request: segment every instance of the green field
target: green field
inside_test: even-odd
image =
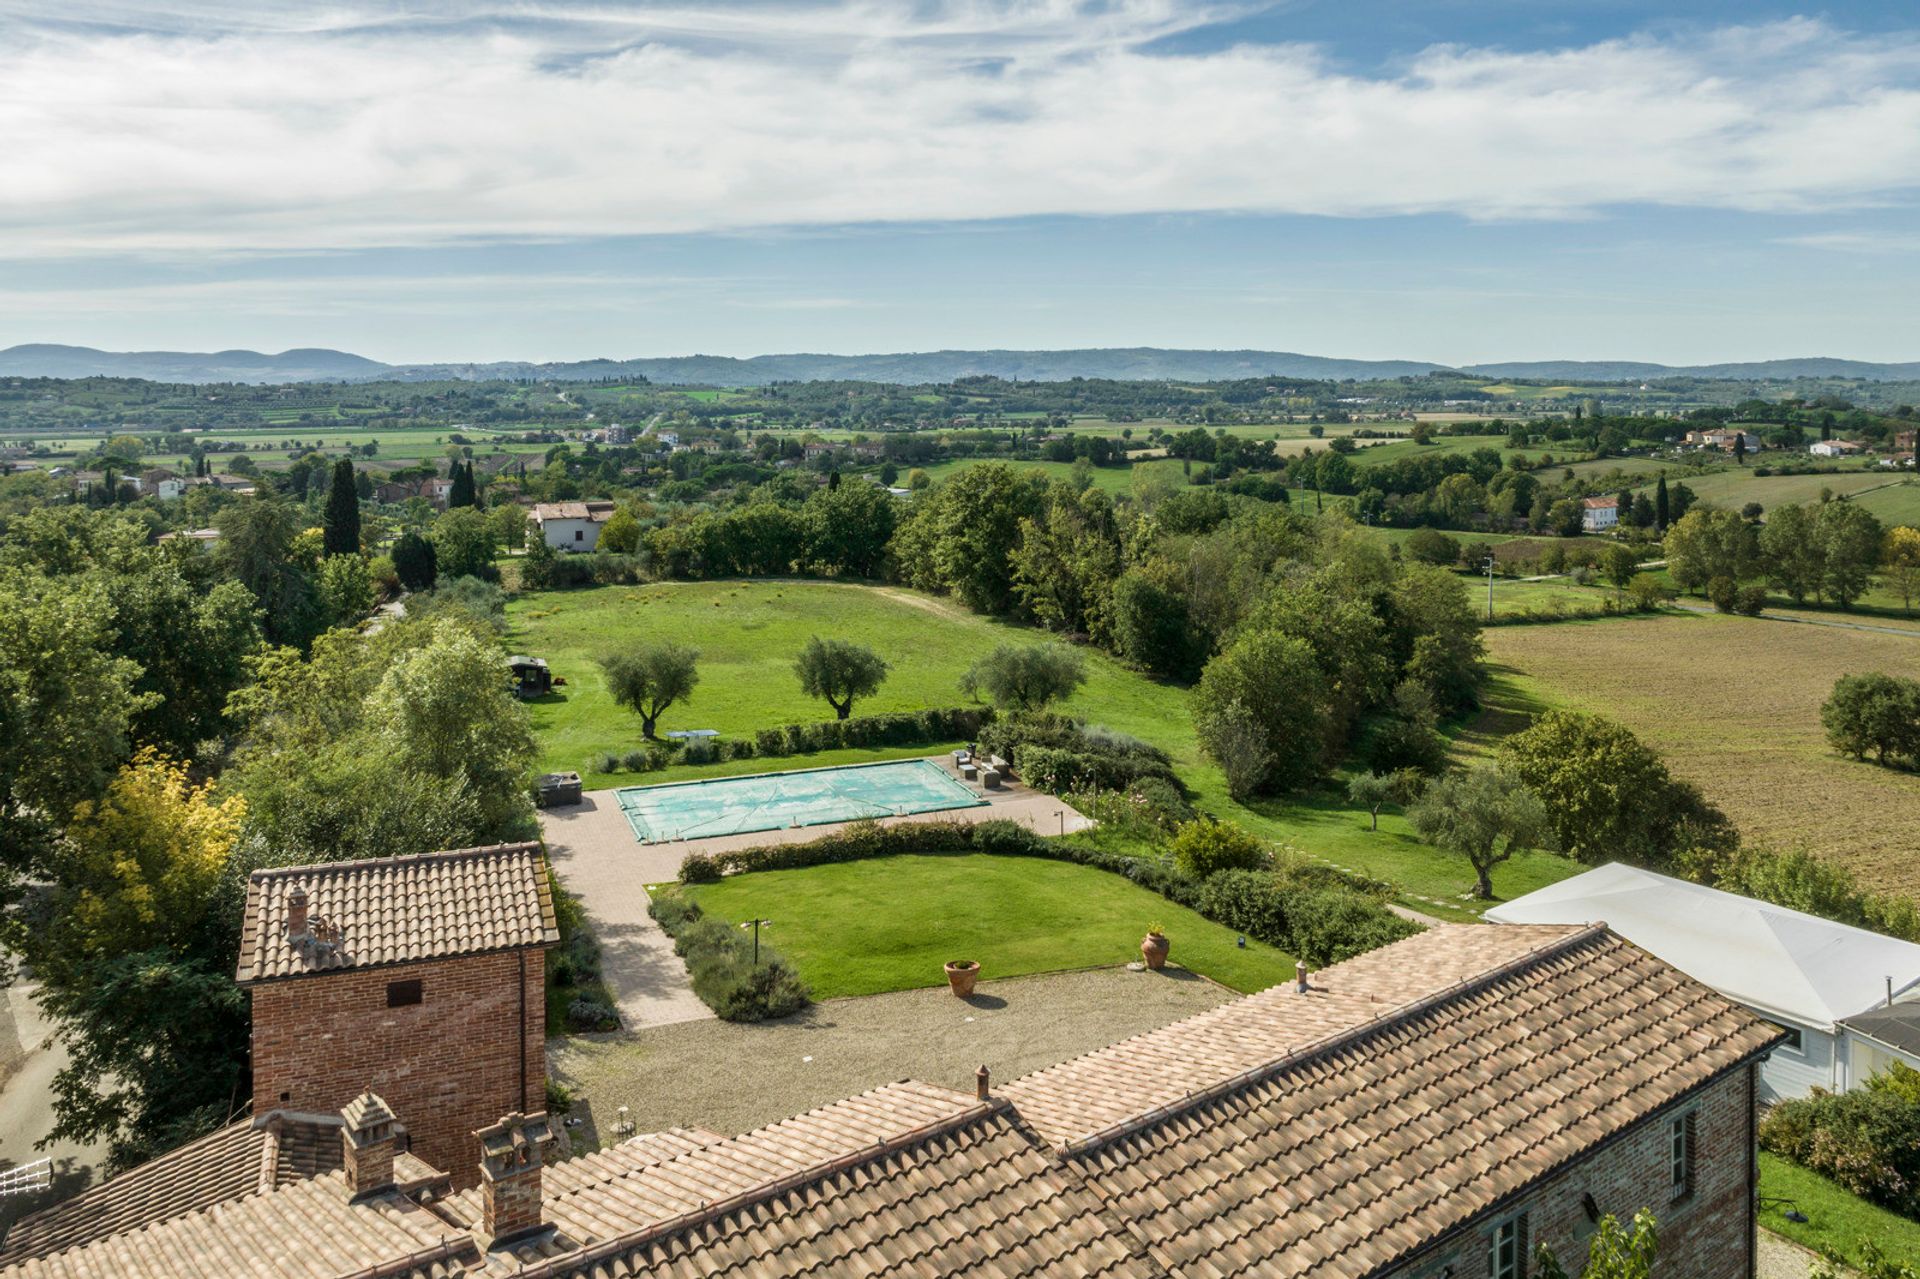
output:
[[[1698,500],[1736,511],[1750,502],[1759,502],[1766,511],[1787,504],[1818,503],[1823,491],[1853,498],[1885,522],[1904,523],[1920,518],[1920,482],[1879,469],[1865,470],[1825,471],[1807,475],[1754,475],[1752,469],[1735,467],[1703,474],[1689,474],[1679,470],[1669,472],[1669,484],[1683,480]],[[1640,488],[1651,495],[1652,487],[1649,483]]]
[[[1426,458],[1458,454],[1469,454],[1484,447],[1499,451],[1503,464],[1509,456],[1518,455],[1532,462],[1547,456],[1566,456],[1570,451],[1567,446],[1530,447],[1519,449],[1507,449],[1505,435],[1470,436],[1435,436],[1430,443],[1423,445],[1410,440],[1398,440],[1361,449],[1348,456],[1357,466],[1365,467],[1419,457]]]
[[[1137,959],[1140,940],[1149,927],[1158,924],[1172,940],[1171,960],[1244,993],[1262,989],[1290,978],[1294,960],[1274,948],[1251,940],[1241,949],[1230,930],[1108,871],[1036,858],[968,854],[908,856],[745,874],[686,889],[707,914],[731,921],[765,918],[775,921],[766,939],[796,966],[817,999],[944,985],[943,964],[965,958],[981,963],[983,979],[1120,964]]]
[[[970,614],[948,601],[901,589],[807,581],[758,579],[537,593],[515,598],[508,607],[510,649],[545,657],[568,683],[560,696],[531,704],[543,769],[579,769],[590,788],[934,753],[941,745],[890,751],[839,751],[781,761],[748,760],[697,769],[678,768],[643,775],[591,773],[588,762],[600,751],[628,751],[640,742],[638,719],[610,700],[593,656],[620,646],[673,638],[700,649],[702,681],[690,703],[668,710],[660,729],[712,728],[734,738],[764,727],[826,718],[827,706],[801,695],[791,664],[810,635],[834,636],[871,646],[894,666],[878,696],[856,705],[856,715],[961,704],[956,681],[977,657],[1002,641],[1031,642],[1045,637],[1029,628]],[[1184,688],[1147,678],[1097,650],[1087,649],[1088,682],[1063,708],[1088,720],[1144,739],[1167,751],[1200,807],[1315,857],[1394,880],[1417,909],[1459,918],[1477,915],[1478,905],[1465,896],[1474,878],[1465,863],[1418,842],[1401,816],[1383,812],[1379,832],[1335,790],[1244,806],[1229,798],[1220,769],[1200,755]],[[1535,853],[1497,868],[1493,880],[1502,896],[1519,895],[1579,870],[1571,861]]]

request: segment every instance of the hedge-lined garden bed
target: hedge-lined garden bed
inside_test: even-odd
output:
[[[601,947],[591,932],[578,898],[566,891],[549,868],[547,875],[560,935],[559,944],[546,953],[546,1034],[606,1032],[620,1028],[614,998],[601,973]]]

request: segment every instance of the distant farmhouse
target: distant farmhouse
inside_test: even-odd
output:
[[[1619,501],[1617,496],[1611,495],[1602,497],[1587,497],[1582,500],[1582,530],[1588,533],[1606,532],[1615,528],[1619,521]]]
[[[1608,864],[1488,910],[1486,918],[1506,924],[1566,924],[1602,919],[1622,936],[1740,1004],[1787,1028],[1789,1037],[1761,1070],[1762,1096],[1769,1100],[1805,1096],[1812,1088],[1846,1092],[1897,1061],[1920,1070],[1920,946],[1764,902],[1620,864]]]
[[[1691,1279],[1745,1279],[1755,1273],[1756,1073],[1783,1033],[1604,927],[1446,926],[1001,1085],[982,1067],[967,1091],[902,1080],[733,1138],[701,1129],[656,1130],[579,1158],[559,1159],[566,1133],[538,1110],[538,963],[552,933],[530,846],[256,874],[241,970],[256,992],[279,991],[254,1042],[267,1067],[251,1117],[19,1223],[0,1250],[0,1278],[399,1279],[883,1276],[919,1279],[1211,1279],[1226,1275],[1525,1279],[1535,1244],[1580,1254],[1600,1213],[1658,1215],[1662,1272]],[[529,1012],[516,1014],[520,963],[532,970]],[[330,982],[351,993],[346,1010],[316,998]]]
[[[1862,444],[1847,440],[1832,439],[1817,441],[1809,446],[1809,453],[1815,456],[1835,458],[1854,456],[1862,453],[1866,450]]]
[[[536,504],[530,513],[530,520],[540,532],[548,546],[556,550],[571,552],[592,552],[596,547],[601,528],[612,516],[617,504],[611,501],[570,501]]]

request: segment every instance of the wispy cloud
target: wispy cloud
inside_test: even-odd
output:
[[[1853,254],[1871,255],[1920,253],[1920,234],[1906,234],[1875,231],[1835,231],[1782,237],[1776,242],[1793,246]]]
[[[1806,19],[1671,38],[1633,37],[1538,53],[1438,46],[1388,73],[1353,74],[1304,45],[1272,44],[1167,54],[1155,42],[1241,11],[1169,0],[949,0],[909,6],[868,0],[632,7],[562,3],[243,7],[188,0],[152,8],[119,3],[64,5],[0,2],[0,139],[10,158],[0,193],[0,253],[14,257],[114,253],[249,253],[806,226],[1172,211],[1371,216],[1442,212],[1480,219],[1576,218],[1627,202],[1785,212],[1907,198],[1920,188],[1920,35],[1863,39]]]

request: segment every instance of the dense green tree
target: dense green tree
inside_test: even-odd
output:
[[[1698,591],[1719,576],[1736,583],[1751,575],[1756,565],[1758,550],[1755,528],[1736,513],[1698,508],[1679,518],[1669,531],[1664,544],[1670,576],[1683,591]]]
[[[1070,696],[1086,679],[1086,662],[1079,652],[1061,643],[1022,645],[1003,643],[981,658],[961,676],[960,689],[970,697],[983,697],[996,706],[1009,711],[1036,711]]]
[[[629,509],[623,507],[617,509],[601,528],[595,549],[604,552],[618,554],[629,554],[637,550],[642,534],[640,523]],[[504,506],[495,511],[510,509]]]
[[[1191,678],[1197,663],[1197,643],[1191,632],[1185,600],[1139,569],[1130,569],[1118,578],[1112,591],[1110,629],[1114,645],[1123,656],[1153,674],[1176,679]]]
[[[434,521],[429,534],[434,546],[438,576],[444,578],[472,576],[492,581],[498,575],[493,562],[498,549],[495,532],[483,512],[468,506],[448,510]]]
[[[805,695],[826,699],[841,721],[849,718],[855,699],[872,695],[879,689],[889,670],[888,664],[868,647],[847,641],[825,640],[813,635],[795,662],[795,670]]]
[[[1823,579],[1826,591],[1842,608],[1850,607],[1869,587],[1881,553],[1883,531],[1880,522],[1867,510],[1852,501],[1836,500],[1821,504],[1814,521],[1814,535],[1820,546],[1825,569]]]
[[[805,502],[802,513],[805,529],[805,559],[818,571],[864,578],[876,578],[882,573],[897,520],[897,504],[883,489],[862,482],[831,489],[816,490]]]
[[[1252,630],[1209,662],[1194,692],[1194,719],[1201,747],[1226,769],[1244,745],[1240,732],[1245,717],[1251,715],[1267,765],[1254,790],[1286,791],[1319,776],[1325,761],[1324,721],[1328,699],[1323,676],[1310,644],[1298,637]]]
[[[674,704],[689,699],[699,680],[697,651],[675,643],[661,643],[642,646],[631,651],[604,655],[598,659],[606,680],[609,693],[615,701],[641,717],[643,737],[653,740],[658,718]]]
[[[469,508],[476,505],[476,496],[472,466],[471,462],[463,465],[457,458],[451,465],[450,470],[451,485],[447,503],[449,512],[462,508]]]
[[[432,589],[437,579],[437,555],[433,542],[412,530],[407,530],[394,544],[391,555],[395,571],[403,587],[414,592]]]
[[[1476,874],[1476,896],[1485,901],[1494,899],[1490,871],[1522,848],[1538,846],[1550,831],[1543,802],[1517,777],[1503,769],[1481,767],[1447,775],[1429,783],[1408,811],[1408,819],[1422,838],[1447,851],[1466,857]]]
[[[1661,473],[1657,481],[1655,499],[1655,529],[1663,535],[1671,522],[1671,512],[1670,499],[1665,474]]]
[[[1831,746],[1859,760],[1871,752],[1882,766],[1904,760],[1911,766],[1920,767],[1920,681],[1877,673],[1843,675],[1835,684],[1828,700],[1822,706],[1821,719]]]
[[[1409,566],[1395,578],[1385,594],[1384,607],[1391,662],[1404,677],[1422,683],[1432,695],[1437,713],[1454,715],[1474,707],[1484,675],[1482,621],[1470,602],[1466,583],[1455,574],[1427,566]]]
[[[353,464],[345,457],[335,463],[324,510],[323,524],[326,554],[331,555],[358,555],[361,549],[361,518]]]
[[[1110,498],[1096,488],[1075,492],[1069,485],[1055,483],[1049,488],[1042,514],[1021,521],[1019,543],[1012,552],[1013,592],[1023,607],[1048,629],[1087,635],[1102,644],[1110,639],[1109,603],[1113,584],[1123,566],[1119,533]]]
[[[1801,604],[1810,596],[1820,598],[1824,594],[1826,578],[1825,548],[1815,533],[1815,512],[1804,505],[1785,504],[1773,509],[1759,535],[1759,550],[1770,582],[1788,595],[1795,604]]]
[[[534,828],[529,788],[535,751],[527,710],[512,696],[506,656],[495,643],[449,622],[435,621],[429,640],[388,667],[367,703],[368,723],[388,758],[402,759],[433,778],[463,780],[495,840],[523,837]]]
[[[1897,526],[1887,530],[1882,546],[1881,559],[1889,583],[1902,594],[1904,611],[1912,614],[1914,594],[1920,593],[1920,528]]]
[[[1589,865],[1616,860],[1663,868],[1686,850],[1732,848],[1739,840],[1723,814],[1706,802],[1692,785],[1673,778],[1660,757],[1623,726],[1600,716],[1566,711],[1550,711],[1538,716],[1530,727],[1504,742],[1500,760],[1546,803],[1556,846]]]
[[[296,559],[296,539],[301,531],[293,506],[281,499],[256,497],[240,500],[220,512],[215,521],[221,537],[215,544],[216,563],[251,592],[261,611],[263,632],[272,643],[306,645],[325,624],[312,581]]]
[[[1020,471],[1001,463],[988,463],[964,469],[915,502],[910,517],[900,524],[891,548],[902,577],[913,587],[955,595],[973,611],[998,615],[1010,611],[1015,603],[1012,560],[1021,539],[1021,521],[1038,516],[1045,502],[1046,481],[1038,472]]]
[[[320,564],[316,585],[321,606],[329,623],[333,625],[353,625],[365,619],[373,611],[375,592],[369,565],[365,558],[356,553],[330,556]]]

